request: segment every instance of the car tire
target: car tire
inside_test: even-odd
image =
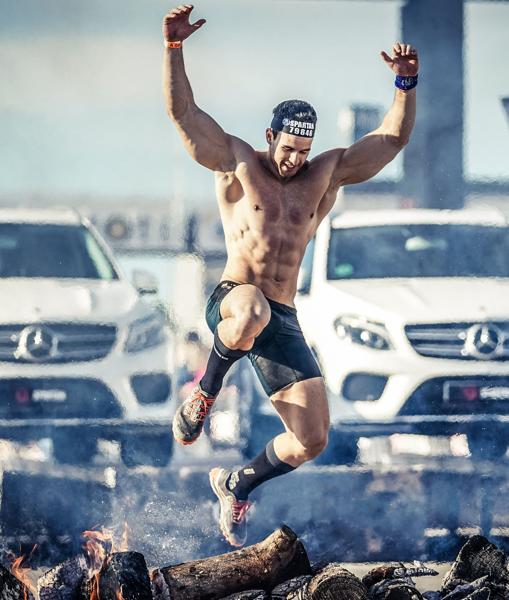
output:
[[[171,458],[173,446],[173,438],[170,432],[169,434],[151,435],[132,435],[121,440],[121,457],[122,461],[126,467],[135,467],[145,465],[157,467],[163,467],[167,466]]]
[[[244,459],[251,460],[260,453],[269,441],[279,434],[284,432],[284,427],[279,417],[275,415],[259,414],[254,415],[251,421],[251,427],[245,445],[241,448],[241,452]]]
[[[341,434],[331,429],[329,433],[329,439],[327,447],[318,457],[314,459],[314,463],[318,465],[343,465],[350,466],[354,464],[358,457],[358,438],[353,436]]]
[[[500,459],[506,454],[507,448],[507,442],[503,432],[497,431],[495,427],[492,431],[481,430],[469,432],[467,436],[470,453],[473,461],[480,460],[496,460]]]
[[[78,432],[56,431],[52,434],[53,454],[55,461],[62,464],[87,465],[92,463],[94,458],[97,453],[97,438],[88,436],[80,436]]]

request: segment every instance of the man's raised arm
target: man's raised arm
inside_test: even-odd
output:
[[[333,179],[337,186],[362,182],[374,176],[386,165],[393,160],[400,151],[408,142],[415,122],[416,104],[416,90],[418,67],[418,58],[416,50],[409,45],[397,43],[393,47],[392,57],[383,51],[381,55],[384,61],[396,74],[396,90],[393,103],[379,127],[366,135],[348,148],[336,150],[337,161]]]
[[[235,160],[232,148],[232,137],[224,132],[218,123],[196,105],[191,87],[185,71],[182,47],[182,42],[204,24],[205,20],[201,19],[191,25],[189,18],[193,5],[182,5],[173,9],[163,18],[163,33],[165,44],[163,64],[163,86],[167,113],[175,124],[183,140],[186,149],[197,162],[214,171],[230,171],[235,169]]]

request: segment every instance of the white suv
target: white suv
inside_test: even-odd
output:
[[[55,458],[65,462],[87,462],[95,453],[98,436],[116,434],[107,428],[108,422],[134,424],[153,419],[171,419],[171,380],[172,350],[169,331],[164,314],[141,297],[142,289],[131,284],[117,266],[111,253],[92,226],[75,211],[68,209],[13,209],[1,208],[0,217],[0,419],[40,423],[39,436],[44,434],[43,422],[52,440]],[[127,464],[165,464],[171,455],[172,441],[169,431],[153,432],[124,427],[120,436],[122,456]],[[83,426],[52,427],[51,423],[70,423],[72,419]],[[86,421],[99,419],[97,428],[86,427]]]
[[[304,258],[296,303],[302,330],[317,356],[331,395],[332,420],[379,421],[416,416],[509,415],[509,228],[502,214],[472,210],[448,211],[411,209],[392,211],[351,211],[322,223]],[[505,452],[507,442],[503,438],[499,445],[499,453]]]

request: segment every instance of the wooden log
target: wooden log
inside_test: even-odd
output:
[[[26,586],[19,580],[7,569],[0,565],[0,600],[33,600],[33,596],[27,586]]]
[[[368,590],[360,579],[337,563],[331,563],[312,578],[308,585],[307,596],[310,600],[369,600]]]
[[[246,548],[220,555],[159,569],[165,580],[172,600],[216,600],[235,593],[255,589],[270,590],[278,584],[295,576],[310,573],[311,568],[305,549],[295,533],[288,526],[284,525],[264,540]]]
[[[38,580],[37,585],[38,595],[40,600],[89,600],[90,594],[88,583],[89,575],[89,567],[84,555],[79,555],[71,558],[51,569],[41,576]]]
[[[464,598],[463,600],[489,600],[491,596],[491,592],[489,588],[485,586],[485,588],[480,589],[465,597]]]
[[[503,552],[483,536],[475,535],[468,539],[461,549],[451,568],[445,575],[443,581],[441,590],[444,595],[454,590],[458,585],[477,580],[485,576],[489,576],[489,580],[495,583],[501,582],[502,583],[506,582],[508,578],[507,569],[507,559]]]
[[[312,579],[312,575],[302,575],[291,579],[280,584],[273,589],[271,593],[271,600],[307,600],[307,591],[309,583]]]
[[[241,592],[230,595],[220,600],[269,600],[270,597],[265,590],[249,590],[247,591]]]
[[[99,575],[99,598],[102,600],[136,600],[152,600],[152,591],[148,572],[145,560],[142,554],[136,552],[129,551],[125,552],[116,552],[109,555],[102,568]]]
[[[400,579],[386,579],[376,584],[369,590],[370,598],[373,600],[424,600],[423,597],[413,584]]]

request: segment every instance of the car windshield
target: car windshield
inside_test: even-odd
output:
[[[400,224],[393,225],[332,229],[329,249],[327,273],[330,280],[347,279],[425,277],[509,277],[509,227],[467,224]]]
[[[113,266],[94,237],[87,228],[81,225],[36,224],[26,223],[0,223],[0,278],[79,278],[109,280],[119,279]]]

